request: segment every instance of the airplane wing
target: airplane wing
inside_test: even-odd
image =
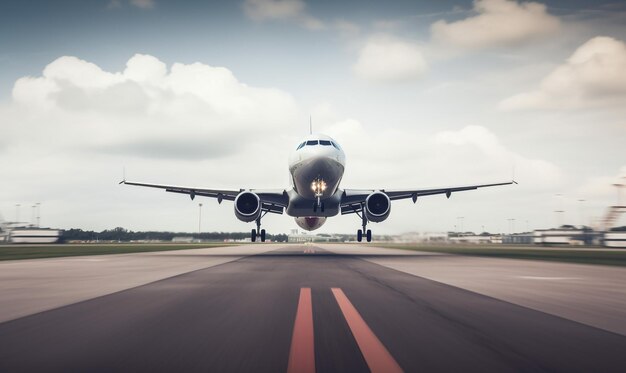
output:
[[[144,183],[134,182],[123,180],[119,184],[163,189],[167,192],[169,192],[189,195],[192,200],[197,196],[216,198],[220,204],[224,200],[234,201],[238,194],[246,190],[246,189],[229,190],[225,189],[211,189],[190,187],[167,185]],[[263,211],[273,213],[282,214],[285,207],[287,207],[289,200],[287,193],[284,189],[280,190],[272,190],[250,189],[250,191],[256,193],[259,197],[261,201]]]
[[[497,183],[473,185],[454,187],[435,188],[427,189],[399,190],[388,190],[384,189],[379,191],[388,196],[390,200],[397,200],[411,198],[415,204],[418,197],[440,194],[445,194],[449,199],[453,192],[457,192],[470,190],[474,190],[480,188],[516,184],[518,183],[514,181]],[[341,214],[356,213],[362,211],[363,206],[367,197],[376,190],[367,190],[345,189],[341,201]]]

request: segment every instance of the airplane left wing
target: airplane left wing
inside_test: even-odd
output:
[[[123,180],[119,184],[163,189],[167,192],[169,192],[189,195],[192,200],[197,196],[216,198],[219,204],[224,200],[234,201],[237,196],[246,189],[231,190],[225,189],[211,189],[179,186],[156,184],[134,182]],[[270,190],[250,189],[249,191],[253,192],[258,195],[261,201],[263,211],[282,214],[285,207],[287,207],[289,200],[286,190]]]
[[[383,189],[379,191],[387,195],[391,201],[410,198],[415,202],[419,196],[427,196],[439,194],[444,194],[449,198],[452,193],[461,191],[474,190],[479,188],[517,184],[515,181],[497,183],[473,185],[454,187],[435,188],[427,189],[401,190],[389,190]],[[341,213],[346,214],[359,212],[361,211],[367,197],[372,193],[379,190],[364,190],[346,189],[342,195],[341,206]]]

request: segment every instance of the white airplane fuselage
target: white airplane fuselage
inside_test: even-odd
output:
[[[337,142],[328,136],[319,134],[309,136],[298,143],[296,150],[292,152],[289,161],[289,170],[291,183],[293,188],[289,193],[289,204],[286,209],[287,215],[295,217],[296,223],[305,230],[315,230],[323,225],[327,217],[337,215],[340,209],[341,193],[339,187],[345,168],[345,154]]]

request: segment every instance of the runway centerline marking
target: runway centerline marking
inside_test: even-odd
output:
[[[289,357],[287,373],[315,373],[314,333],[313,324],[311,288],[301,288],[294,326]]]
[[[363,319],[344,293],[340,288],[332,288],[331,290],[341,310],[371,372],[376,373],[403,372],[402,369],[379,339],[376,336]]]

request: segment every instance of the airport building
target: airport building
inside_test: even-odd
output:
[[[603,239],[603,245],[607,247],[614,248],[626,248],[626,231],[611,231],[605,233]]]
[[[26,227],[17,227],[9,230],[6,239],[7,243],[26,244],[43,244],[56,243],[60,241],[62,236],[62,230],[46,228]]]
[[[532,238],[532,243],[539,245],[544,245],[548,246],[553,245],[576,245],[580,246],[585,245],[592,245],[598,236],[598,234],[589,228],[578,228],[571,226],[562,226],[564,227],[553,229],[534,230]]]
[[[502,240],[501,243],[506,244],[516,244],[529,245],[533,244],[534,240],[534,233],[524,232],[526,233],[516,233],[502,236]]]
[[[342,242],[342,238],[337,236],[329,235],[316,235],[312,234],[300,233],[297,229],[293,229],[288,236],[288,242],[292,243],[321,242]]]

